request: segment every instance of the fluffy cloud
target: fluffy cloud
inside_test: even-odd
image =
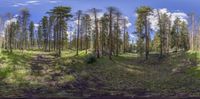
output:
[[[97,17],[99,20],[102,16],[103,18],[104,13],[102,12],[98,13],[97,12]],[[92,22],[94,22],[94,17],[93,13],[87,13],[89,14],[91,19],[92,19]],[[77,18],[74,22],[77,26],[78,23],[78,20]],[[81,25],[81,20],[80,23]]]
[[[154,9],[152,13],[148,18],[149,22],[150,20],[151,28],[155,31],[157,31],[159,29],[158,24],[158,10],[159,12],[159,13],[164,14],[164,13],[168,15],[169,17],[170,15],[170,19],[172,23],[172,26],[174,21],[176,18],[179,18],[180,20],[185,22],[188,23],[187,20],[188,17],[186,13],[178,11],[174,12],[167,11],[169,10],[165,8],[161,8],[163,9]]]
[[[132,27],[132,24],[129,19],[130,18],[126,16],[124,17],[126,21],[126,26],[128,29],[131,25]]]
[[[39,27],[39,24],[34,24],[35,28]]]
[[[16,23],[17,22],[17,18],[11,18],[13,19],[6,20],[4,26],[5,27],[6,27],[12,23],[15,22]]]
[[[17,18],[14,18],[7,20],[4,22],[3,23],[0,18],[0,26],[1,27],[0,30],[0,37],[4,37],[4,33],[5,35],[4,30],[4,29],[8,27],[7,26],[14,22],[17,22]]]
[[[174,21],[177,17],[181,19],[180,20],[185,22],[188,23],[187,19],[188,17],[189,16],[185,13],[181,12],[174,12],[176,13],[172,13],[171,17],[172,15],[171,19],[172,17],[172,21]]]
[[[34,26],[34,31],[38,31],[39,24],[35,23]]]
[[[104,13],[103,12],[99,12],[98,14],[97,12],[97,17],[99,20],[102,16],[103,18]],[[87,13],[90,15],[91,19],[94,19],[94,17],[93,13]]]
[[[126,28],[128,28],[133,25],[132,24],[130,21],[129,17],[127,16],[123,16],[122,19],[125,19],[126,24],[125,22]],[[95,28],[94,17],[92,13],[89,13],[90,16],[92,20],[91,23],[92,21],[91,28],[94,29]],[[120,27],[120,29],[124,29],[124,20],[121,20],[119,24],[121,24]],[[98,13],[97,16],[98,19],[102,19],[100,18],[103,17],[104,13],[102,12],[100,13]],[[73,21],[73,23],[75,26],[78,25],[78,20],[77,19]],[[81,25],[81,20],[80,23]],[[115,19],[115,21],[116,21],[116,20]]]

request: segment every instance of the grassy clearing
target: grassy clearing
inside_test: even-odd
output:
[[[127,95],[140,94],[148,94],[146,93],[165,95],[175,95],[181,93],[195,95],[199,96],[200,82],[200,68],[198,60],[200,59],[200,52],[175,53],[171,53],[166,57],[162,59],[158,58],[158,55],[154,54],[151,55],[149,60],[147,61],[133,53],[129,53],[123,54],[117,57],[113,57],[112,61],[107,58],[109,57],[103,57],[97,60],[97,62],[90,64],[86,63],[86,59],[91,55],[85,55],[85,51],[81,51],[79,56],[76,56],[75,51],[68,50],[63,52],[61,58],[53,58],[52,53],[33,51],[25,51],[23,54],[16,50],[12,55],[6,52],[1,52],[0,57],[0,66],[1,68],[0,73],[0,77],[2,86],[0,88],[0,95],[18,96],[26,94],[27,91],[35,91],[29,93],[43,95],[64,96],[71,95],[68,93],[81,93],[85,95],[90,94],[123,94]],[[37,72],[32,72],[31,62],[38,66],[37,68],[41,69]],[[37,60],[38,55],[43,55],[42,58],[43,62]]]
[[[88,64],[84,63],[84,57],[82,57],[81,62],[79,57],[75,59],[79,59],[78,64],[74,64],[69,67],[78,72],[76,74],[83,74],[86,79],[90,78],[87,83],[93,83],[92,78],[95,78],[99,80],[99,82],[103,82],[104,86],[100,88],[105,92],[113,93],[136,94],[144,92],[153,93],[164,95],[175,95],[179,93],[182,93],[195,95],[199,95],[199,87],[200,83],[199,79],[194,75],[199,75],[200,70],[197,63],[199,58],[200,54],[192,52],[185,53],[173,53],[163,59],[159,59],[157,55],[151,55],[151,57],[148,61],[144,61],[139,57],[135,54],[127,53],[128,54],[123,54],[118,57],[114,57],[112,62],[106,57],[99,59],[96,63],[92,64]],[[62,58],[65,60],[68,56]],[[70,58],[68,60],[75,60]],[[64,64],[67,66],[69,64]]]

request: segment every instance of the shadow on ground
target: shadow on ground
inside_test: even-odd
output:
[[[81,56],[75,56],[74,52],[65,52],[63,56],[59,58],[54,57],[52,53],[47,53],[43,54],[39,53],[33,54],[10,54],[6,52],[2,52],[1,60],[0,63],[4,65],[1,70],[0,95],[10,97],[27,97],[31,98],[48,97],[59,97],[78,98],[89,97],[89,99],[157,99],[166,99],[173,98],[171,99],[187,97],[200,96],[199,89],[200,84],[198,64],[199,62],[197,53],[170,53],[167,57],[159,58],[159,54],[151,54],[149,60],[145,61],[142,57],[139,57],[135,54],[124,54],[117,57],[113,57],[112,61],[107,58],[109,57],[103,57],[97,60],[97,62],[88,65],[85,61],[88,56],[81,53]]]

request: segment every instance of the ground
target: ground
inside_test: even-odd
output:
[[[198,60],[200,57],[200,53],[191,51],[185,52],[171,53],[164,57],[160,59],[158,54],[154,53],[151,54],[148,61],[146,61],[135,53],[130,53],[122,54],[118,57],[114,56],[112,61],[107,58],[109,57],[103,57],[97,60],[93,63],[87,63],[88,59],[90,59],[92,55],[86,55],[84,51],[81,51],[79,56],[75,56],[75,51],[70,50],[62,52],[62,58],[56,58],[53,52],[29,51],[22,51],[15,50],[12,54],[5,51],[1,51],[0,56],[0,97],[35,97],[33,96],[41,97],[69,97],[73,98],[82,97],[93,97],[102,96],[111,96],[144,97],[162,96],[163,97],[177,97],[200,96],[200,66]]]

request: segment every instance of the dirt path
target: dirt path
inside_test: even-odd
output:
[[[56,61],[55,63],[55,58],[52,57],[47,54],[39,54],[37,55],[36,56],[36,57],[32,59],[31,64],[30,62],[32,72],[35,73],[42,73],[47,74],[47,70],[50,68],[51,68],[55,65]]]
[[[56,69],[57,59],[52,56],[49,54],[38,54],[31,60],[30,65],[30,77],[28,79],[30,82],[34,82],[36,84],[36,88],[30,89],[29,88],[29,93],[34,94],[41,94],[39,93],[46,94],[51,94],[53,92],[57,92],[58,90],[58,88],[57,88],[59,84],[58,83],[59,80],[58,79],[62,77],[64,75],[62,71]]]

